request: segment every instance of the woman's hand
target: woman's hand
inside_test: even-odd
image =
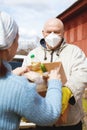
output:
[[[20,76],[24,74],[25,73],[30,71],[29,67],[18,67],[12,71],[13,73]]]
[[[54,68],[56,69],[51,70],[49,74],[48,75],[49,79],[48,77],[48,81],[50,79],[56,79],[61,80],[61,76],[59,72],[59,68]]]

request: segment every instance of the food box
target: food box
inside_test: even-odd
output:
[[[61,80],[63,84],[64,85],[66,81],[66,78],[64,70],[61,62],[54,62],[50,63],[44,63],[45,66],[48,72],[50,72],[50,70],[55,69],[53,68],[59,67],[59,72],[61,75]]]
[[[59,72],[61,75],[61,80],[63,85],[64,85],[67,79],[66,80],[66,76],[61,62],[54,62],[50,63],[41,63],[44,64],[45,68],[46,68],[47,72],[49,72],[53,69],[57,67],[59,67]],[[43,82],[42,82],[38,84],[37,85],[37,89],[38,93],[40,93],[43,97],[45,95],[47,88],[47,82],[45,81]],[[34,76],[34,73],[30,74],[32,73],[28,73],[28,77],[30,80],[34,82],[33,78],[34,79],[37,77],[35,76],[39,76],[39,73],[41,71],[36,71],[35,69],[35,73],[38,73],[37,75],[35,74]],[[32,70],[32,66],[29,66],[31,70]],[[40,75],[43,75],[45,73],[40,73]],[[39,77],[39,82],[41,80]],[[38,65],[38,67],[39,67],[39,66]],[[34,71],[34,70],[33,69],[33,71]],[[32,79],[33,80],[31,80],[31,79]]]
[[[66,80],[66,76],[61,62],[54,62],[50,63],[44,63],[44,64],[46,68],[47,72],[49,72],[53,69],[57,67],[59,67],[59,72],[61,75],[61,80],[63,85],[64,85],[67,79]],[[46,92],[47,86],[45,85],[41,85],[43,86],[39,85],[37,88],[37,90],[41,95],[45,95],[44,91],[45,92]]]

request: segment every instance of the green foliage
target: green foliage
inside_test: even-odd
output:
[[[87,99],[86,98],[82,98],[82,102],[84,113],[87,114]],[[83,130],[87,130],[87,129],[84,123],[83,124]],[[86,122],[87,122],[87,121],[86,120]]]
[[[87,99],[83,98],[82,99],[82,103],[84,112],[86,112],[87,114]]]

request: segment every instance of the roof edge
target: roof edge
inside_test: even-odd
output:
[[[57,18],[61,18],[59,19],[64,20],[68,18],[69,17],[71,17],[71,15],[75,15],[79,12],[77,11],[80,10],[87,9],[87,0],[79,0],[77,1],[67,9],[63,12],[57,16],[55,17]]]

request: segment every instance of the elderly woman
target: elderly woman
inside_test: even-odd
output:
[[[16,52],[18,45],[18,36],[19,38],[18,31],[18,27],[16,23],[7,13],[3,12],[1,12],[0,15],[0,130],[2,129],[5,130],[18,130],[21,118],[22,117],[24,117],[30,121],[42,126],[43,125],[53,125],[60,115],[61,111],[61,86],[62,86],[61,82],[60,75],[58,72],[58,68],[51,71],[49,75],[49,77],[47,81],[48,85],[47,93],[45,98],[40,96],[37,92],[36,89],[36,84],[32,83],[31,83],[23,76],[17,76],[19,75],[23,73],[28,71],[29,70],[25,67],[20,69],[21,70],[17,72],[17,75],[16,75],[13,73],[12,72],[10,64],[9,65],[8,61],[12,60],[12,59],[16,53]],[[51,96],[51,100],[50,98]]]

